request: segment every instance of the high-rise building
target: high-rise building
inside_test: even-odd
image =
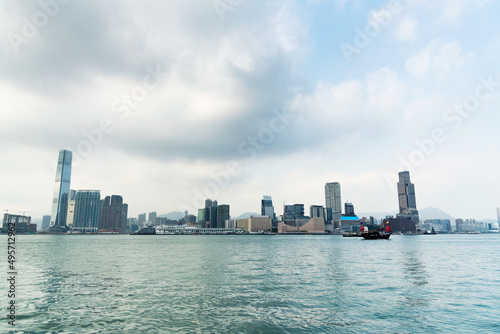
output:
[[[154,212],[149,212],[149,213],[148,217],[149,225],[156,225],[156,221],[157,215],[156,211],[152,211]]]
[[[305,213],[304,204],[294,204],[294,218],[297,219],[302,219],[305,217]]]
[[[76,193],[75,199],[73,223],[72,229],[85,233],[97,233],[98,229],[100,205],[100,191],[96,190],[78,190]]]
[[[225,205],[218,205],[216,211],[217,219],[215,228],[225,228],[225,222],[230,219],[230,207],[231,206],[223,204]]]
[[[42,219],[42,223],[41,230],[45,230],[49,227],[50,223],[51,217],[50,215],[44,215]]]
[[[70,188],[72,157],[72,152],[67,150],[61,150],[59,154],[55,180],[55,184],[52,207],[50,227],[51,231],[56,232],[62,232],[67,230],[67,223],[68,201]]]
[[[138,217],[137,223],[139,227],[143,227],[146,221],[146,213],[142,213],[144,214],[139,214]]]
[[[284,203],[283,218],[283,222],[285,222],[290,221],[295,219],[295,214],[294,205],[290,203]]]
[[[261,215],[270,217],[272,220],[272,228],[273,230],[277,229],[277,222],[272,201],[272,197],[270,196],[263,196],[263,198],[261,201]]]
[[[416,206],[416,202],[415,189],[414,185],[410,180],[410,173],[407,171],[399,172],[399,182],[397,183],[399,206],[400,212],[397,216],[397,218],[405,219],[409,219],[415,222],[415,224],[419,224],[419,217],[418,212]]]
[[[311,206],[310,207],[310,218],[323,217],[324,219],[325,215],[325,210],[323,206],[313,205]]]
[[[497,207],[497,218],[499,226],[499,230],[500,228],[500,207]]]
[[[116,195],[106,196],[104,200],[101,200],[99,219],[99,231],[116,232],[122,233],[126,228],[126,204],[124,204],[122,196]],[[123,218],[125,215],[125,219]]]
[[[352,203],[347,203],[346,201],[345,206],[345,216],[356,216],[354,211],[354,207]]]
[[[202,224],[202,227],[207,228],[214,228],[217,223],[217,210],[218,202],[215,200],[213,201],[209,199],[205,200],[204,216]]]
[[[332,212],[332,220],[340,220],[342,215],[341,198],[341,192],[340,183],[335,182],[325,184],[325,194],[326,208],[330,208]]]
[[[70,190],[69,196],[68,199],[68,205],[67,222],[67,226],[70,227],[72,226],[74,218],[75,203],[76,197],[76,191],[74,190]]]

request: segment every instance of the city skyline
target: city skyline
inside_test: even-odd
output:
[[[275,209],[285,202],[325,206],[324,183],[340,182],[343,198],[354,204],[357,212],[393,212],[398,210],[396,182],[399,171],[409,170],[418,189],[418,208],[437,207],[456,217],[495,218],[500,199],[490,192],[500,186],[495,167],[500,163],[498,140],[493,139],[499,120],[500,74],[495,66],[500,46],[496,16],[500,6],[499,2],[453,1],[338,1],[242,2],[221,13],[210,2],[193,0],[188,3],[147,2],[152,6],[142,6],[133,2],[71,2],[48,9],[38,3],[11,2],[0,10],[5,41],[1,47],[0,84],[6,111],[0,115],[1,122],[7,125],[0,134],[3,162],[0,166],[1,204],[11,212],[27,212],[36,219],[51,214],[55,170],[54,153],[62,149],[73,151],[72,189],[99,189],[102,194],[120,194],[130,206],[129,217],[137,217],[138,213],[185,211],[195,215],[201,206],[198,199],[215,198],[229,204],[234,217],[248,211],[259,212],[263,193],[272,196]],[[40,12],[49,18],[46,23],[32,21]]]

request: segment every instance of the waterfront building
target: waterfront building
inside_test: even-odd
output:
[[[310,217],[312,218],[321,217],[325,218],[325,210],[323,206],[315,205],[311,205],[310,208]]]
[[[324,217],[316,217],[314,218],[310,218],[296,219],[292,221],[284,222],[278,222],[278,233],[318,233],[325,234],[325,224]]]
[[[100,206],[100,190],[77,190],[75,196],[74,213],[73,224],[72,229],[84,233],[97,233],[98,229]]]
[[[68,206],[67,221],[67,225],[70,229],[72,225],[74,218],[75,203],[76,197],[76,191],[74,190],[70,190],[68,200]]]
[[[58,163],[56,173],[51,215],[50,230],[54,232],[65,232],[67,228],[68,199],[69,199],[71,175],[72,156],[72,152],[67,150],[62,150],[59,152]]]
[[[388,221],[392,231],[395,232],[408,233],[413,234],[417,232],[417,224],[412,220],[405,218],[387,218],[382,220],[382,224],[385,225]]]
[[[232,228],[241,229],[248,232],[272,232],[272,218],[267,216],[251,216],[248,218],[234,220],[236,221],[228,220],[228,228]]]
[[[154,212],[149,212],[148,221],[148,225],[156,225],[157,214],[156,211],[152,211]]]
[[[41,230],[45,230],[48,229],[48,228],[50,224],[51,216],[49,215],[44,215],[42,219],[42,223]]]
[[[218,205],[216,211],[216,225],[212,227],[215,228],[225,228],[226,223],[227,222],[225,221],[230,219],[230,206],[225,204],[221,205]]]
[[[500,229],[500,207],[497,207],[497,218],[499,227]]]
[[[340,183],[336,182],[330,183],[325,183],[325,195],[326,209],[330,208],[332,212],[331,220],[340,220],[342,212],[341,203],[341,192]]]
[[[272,218],[272,220],[273,230],[277,229],[277,223],[271,196],[263,196],[263,198],[261,202],[261,213],[263,216],[267,216],[271,218]]]
[[[37,228],[37,224],[31,224],[31,216],[17,215],[13,215],[5,213],[4,215],[2,228],[0,230],[1,233],[8,233],[10,228],[13,224],[15,233],[16,234],[36,233]]]
[[[426,219],[422,225],[422,230],[426,231],[424,230],[431,231],[433,227],[435,231],[436,232],[443,232],[447,233],[451,232],[451,224],[449,219]]]
[[[124,232],[126,227],[125,225],[127,212],[124,206],[123,200],[122,196],[116,195],[106,196],[104,200],[101,200],[98,228],[100,232],[111,232],[120,233]]]
[[[215,200],[213,201],[209,199],[208,198],[205,202],[204,214],[203,219],[201,226],[203,228],[210,228],[214,227],[217,223],[217,210],[218,202]]]
[[[409,219],[413,221],[417,226],[419,223],[419,218],[418,211],[416,206],[416,202],[415,189],[414,184],[410,180],[410,173],[406,171],[399,172],[399,182],[397,183],[399,206],[400,211],[395,218],[405,219]]]
[[[455,220],[456,232],[459,232],[460,230],[461,225],[465,224],[464,223],[463,219],[459,218]]]
[[[146,218],[146,213],[143,213],[138,215],[137,225],[140,227],[141,227],[145,226]]]
[[[345,203],[345,216],[355,216],[354,207],[352,203]]]

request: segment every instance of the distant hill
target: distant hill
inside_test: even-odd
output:
[[[437,208],[428,207],[423,209],[419,210],[419,216],[420,220],[435,219],[448,219],[452,222],[454,222],[455,220],[456,219],[447,213]]]
[[[241,215],[237,217],[231,218],[236,219],[242,219],[249,218],[251,216],[257,216],[261,214],[254,212],[246,212]]]
[[[429,208],[418,209],[419,213],[419,220],[436,219],[448,219],[452,222],[454,222],[455,218],[443,211],[437,208],[427,207]],[[377,219],[385,218],[387,216],[392,216],[396,217],[397,213],[396,211],[391,213],[377,212],[372,212],[356,213],[360,217],[368,217],[372,216]]]
[[[171,212],[169,213],[160,215],[157,217],[167,218],[173,220],[178,220],[184,217],[185,215],[185,213],[183,212]]]

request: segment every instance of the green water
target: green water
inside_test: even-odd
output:
[[[25,235],[17,238],[16,327],[9,326],[5,316],[0,324],[0,332],[28,333],[333,333],[452,333],[500,332],[500,235],[468,235],[392,236],[390,240],[367,240],[334,236],[216,236],[42,235]],[[1,238],[1,271],[7,279],[7,235]],[[7,316],[7,281],[3,278],[0,286],[4,311]]]

